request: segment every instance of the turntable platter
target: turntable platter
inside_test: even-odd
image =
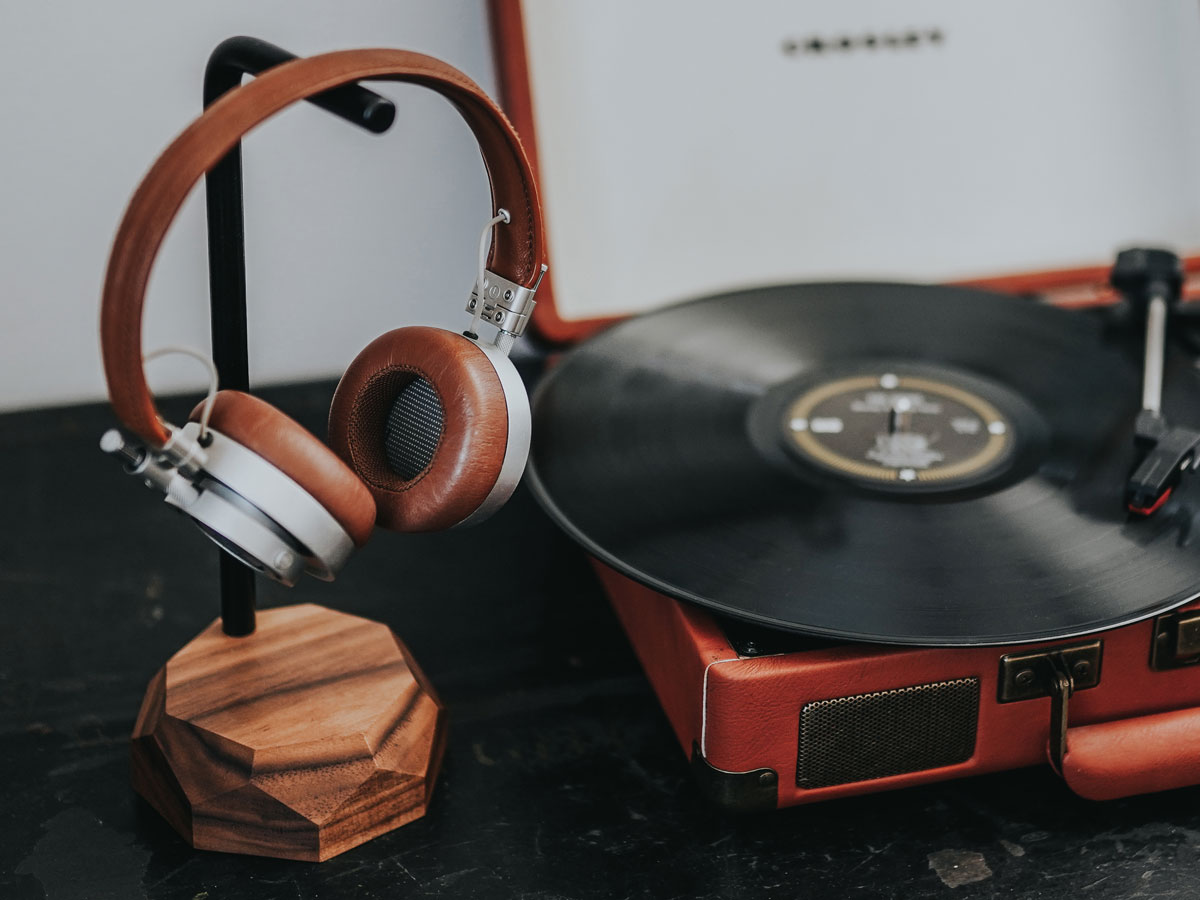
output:
[[[1086,315],[971,289],[843,282],[767,288],[697,300],[625,321],[571,351],[550,371],[536,393],[529,483],[549,514],[599,560],[662,593],[780,629],[859,641],[950,646],[1015,643],[1085,634],[1153,615],[1200,594],[1200,542],[1190,542],[1200,487],[1185,480],[1163,509],[1149,519],[1128,516],[1122,492],[1134,459],[1132,429],[1140,398],[1140,359],[1105,337],[1098,321]],[[1200,425],[1200,375],[1181,352],[1167,361],[1165,408],[1181,424]]]

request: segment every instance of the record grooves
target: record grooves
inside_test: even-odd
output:
[[[1057,639],[1115,627],[1179,605],[1200,593],[1200,543],[1191,540],[1200,491],[1186,479],[1154,518],[1131,518],[1122,499],[1134,454],[1131,432],[1140,397],[1140,359],[1089,316],[977,290],[896,284],[840,283],[772,287],[692,301],[625,321],[571,351],[547,374],[535,397],[530,484],[549,514],[600,561],[662,593],[770,627],[822,637],[910,645],[966,646]],[[1181,352],[1167,360],[1165,407],[1183,424],[1200,425],[1200,375]]]

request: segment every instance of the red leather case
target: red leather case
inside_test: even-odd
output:
[[[1050,697],[1004,702],[998,700],[1001,660],[1008,655],[1101,642],[1100,683],[1074,692],[1068,704],[1067,753],[1062,764],[1065,781],[1080,795],[1098,800],[1200,783],[1200,665],[1152,670],[1151,654],[1161,617],[1086,637],[1029,645],[961,649],[885,647],[846,643],[763,656],[739,655],[715,618],[700,608],[662,596],[598,563],[595,567],[679,740],[715,800],[736,808],[786,806],[1046,763],[1051,726]],[[968,729],[971,747],[962,762],[820,787],[799,785],[801,719],[806,707],[868,695],[903,696],[906,690],[967,680],[978,680],[978,712]],[[878,743],[953,739],[946,735],[922,736],[926,724],[897,707],[883,714],[883,726],[867,739]],[[817,734],[814,740],[837,746],[844,734]],[[860,749],[863,768],[871,768],[870,747]],[[1195,602],[1182,611],[1200,609]]]
[[[1081,638],[1030,645],[961,649],[913,648],[812,641],[800,649],[740,655],[720,621],[706,611],[659,594],[598,563],[595,567],[680,743],[692,762],[699,782],[716,802],[740,810],[794,805],[1049,762],[1051,699],[1047,696],[1001,702],[1001,662],[1006,656],[1100,642],[1098,684],[1075,691],[1067,707],[1066,751],[1059,770],[1070,787],[1085,798],[1106,799],[1200,783],[1200,663],[1200,649],[1182,665],[1158,670],[1151,665],[1152,647],[1158,639],[1160,656],[1171,659],[1175,645],[1174,618],[1200,608],[1200,600],[1170,615]],[[537,168],[538,155],[520,0],[489,0],[502,100]],[[1015,293],[1038,293],[1063,306],[1083,306],[1113,302],[1106,264],[1091,267],[970,280],[965,285]],[[532,325],[544,338],[561,344],[581,339],[615,320],[610,318],[572,319],[562,316],[553,300],[553,267],[542,289]],[[1185,299],[1200,299],[1200,255],[1185,258]],[[915,751],[906,758],[895,747]],[[936,765],[937,756],[955,759]]]

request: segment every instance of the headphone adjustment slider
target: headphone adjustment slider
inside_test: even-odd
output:
[[[524,333],[536,303],[535,295],[548,267],[543,265],[537,281],[532,287],[525,287],[509,280],[489,270],[485,270],[484,297],[480,301],[478,285],[472,291],[466,307],[466,311],[495,326],[501,331],[517,338]],[[482,312],[477,308],[482,301]]]

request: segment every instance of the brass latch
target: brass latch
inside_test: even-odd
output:
[[[1049,747],[1052,765],[1060,772],[1066,751],[1069,698],[1075,691],[1094,687],[1099,683],[1102,657],[1102,641],[1097,640],[1088,643],[1044,649],[1032,652],[1006,655],[1000,659],[998,702],[1005,703],[1044,697],[1051,697],[1050,743]]]
[[[1161,615],[1154,620],[1154,633],[1150,661],[1151,668],[1158,671],[1200,664],[1200,610],[1190,609]]]

